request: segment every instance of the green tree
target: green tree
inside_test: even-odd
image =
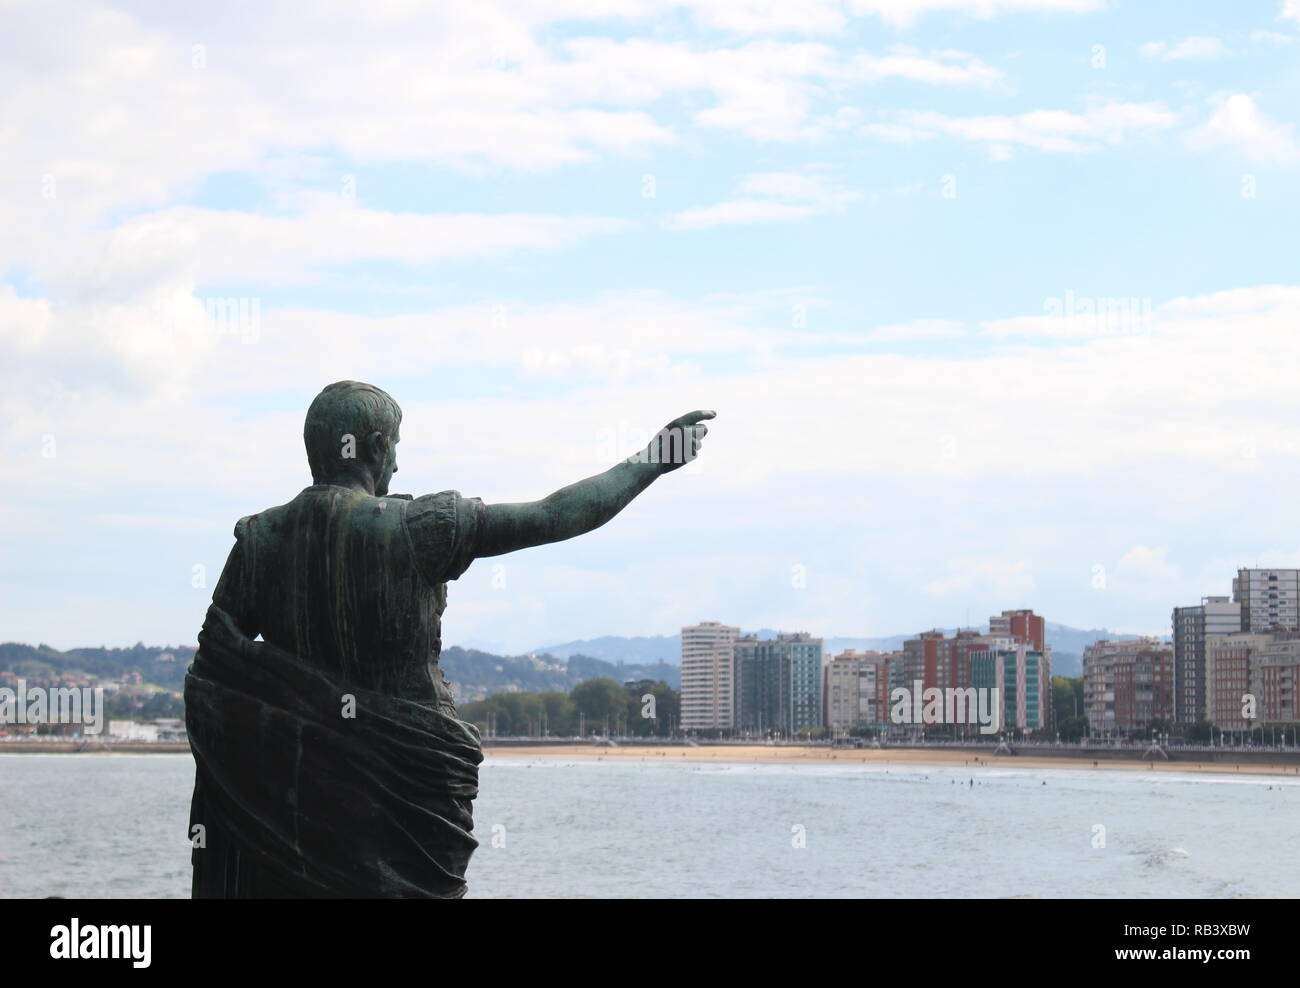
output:
[[[1070,716],[1058,721],[1058,730],[1062,740],[1072,742],[1080,741],[1088,734],[1088,720],[1083,716],[1078,717]]]
[[[139,712],[140,717],[147,720],[162,718],[178,718],[184,716],[184,706],[180,695],[165,691],[159,691],[144,701],[141,706]]]
[[[607,726],[611,732],[616,728],[619,716],[627,713],[627,693],[623,686],[611,679],[595,678],[580,683],[570,692],[570,698],[578,712],[585,717],[588,732]]]
[[[1059,726],[1068,718],[1085,716],[1083,700],[1082,677],[1069,678],[1055,675],[1052,679],[1052,705],[1055,723]]]
[[[679,723],[680,705],[679,694],[664,682],[647,679],[642,679],[625,685],[627,697],[626,721],[629,733],[638,736],[666,736],[670,725]],[[653,697],[653,705],[646,700],[647,696]],[[647,716],[652,711],[654,716]]]
[[[488,697],[483,700],[461,705],[458,712],[462,718],[476,724],[485,734],[489,728],[493,728],[498,736],[519,736],[533,734],[538,728],[539,720],[544,710],[543,702],[539,695],[519,693],[500,693]]]
[[[561,691],[549,691],[539,694],[546,722],[546,728],[549,735],[556,736],[573,735],[577,733],[577,724],[576,709],[569,695]]]

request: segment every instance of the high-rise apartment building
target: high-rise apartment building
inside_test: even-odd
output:
[[[1084,704],[1091,731],[1094,735],[1127,734],[1148,730],[1154,723],[1171,721],[1173,714],[1173,647],[1152,637],[1120,641],[1101,640],[1085,649],[1083,660]]]
[[[971,686],[977,689],[999,689],[999,727],[1003,730],[1033,731],[1048,727],[1050,720],[1051,694],[1050,652],[1037,650],[1027,641],[1003,641],[1000,645],[972,651],[970,656]]]
[[[1206,718],[1219,730],[1240,731],[1259,725],[1258,699],[1254,700],[1257,716],[1254,723],[1246,716],[1252,694],[1252,673],[1255,652],[1275,640],[1272,632],[1244,632],[1210,637],[1206,639]]]
[[[912,690],[916,682],[921,682],[924,688],[939,686],[939,654],[946,640],[945,633],[939,629],[920,633],[917,637],[904,641],[901,661],[890,666],[891,688],[903,687]]]
[[[739,731],[761,735],[773,730],[788,738],[805,730],[822,727],[822,639],[799,633],[779,633],[776,639],[738,638],[734,641],[734,724]]]
[[[1208,637],[1206,648],[1207,718],[1218,730],[1243,731],[1265,726],[1300,722],[1300,699],[1296,691],[1300,684],[1300,632],[1290,631],[1244,632]]]
[[[1233,582],[1233,601],[1242,607],[1241,630],[1247,632],[1265,632],[1279,630],[1300,630],[1300,569],[1275,569],[1241,568]]]
[[[833,733],[842,733],[850,730],[883,724],[888,720],[889,661],[891,655],[876,651],[862,652],[847,650],[834,657],[823,669],[823,706],[825,713],[825,726]]]
[[[707,729],[730,730],[734,725],[734,643],[739,635],[739,629],[716,622],[705,622],[681,629],[681,727],[689,729]]]
[[[935,685],[941,688],[965,688],[973,685],[972,672],[972,659],[974,655],[991,648],[995,650],[1014,648],[1019,639],[1009,635],[982,634],[969,628],[958,631],[953,638],[942,641],[938,649],[937,678]]]
[[[1251,680],[1253,694],[1257,697],[1258,709],[1257,726],[1300,723],[1300,697],[1297,692],[1300,687],[1300,637],[1292,633],[1273,635],[1273,640],[1261,646],[1254,657]]]
[[[1172,617],[1174,658],[1174,721],[1180,724],[1190,724],[1206,720],[1206,641],[1208,636],[1232,634],[1242,631],[1242,605],[1222,596],[1207,596],[1197,605],[1174,608]]]
[[[1035,614],[1031,609],[1003,610],[1000,615],[989,617],[989,635],[1011,637],[1027,642],[1035,651],[1042,652],[1046,650],[1046,635],[1044,618]]]

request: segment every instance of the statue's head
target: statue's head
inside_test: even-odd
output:
[[[328,385],[312,402],[307,413],[304,429],[304,440],[314,484],[336,483],[349,486],[359,483],[379,495],[386,495],[392,475],[397,471],[395,447],[399,439],[401,411],[396,402],[384,391],[372,385],[353,381],[342,381]]]

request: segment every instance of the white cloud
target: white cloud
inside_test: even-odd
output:
[[[118,298],[145,293],[158,284],[223,282],[237,279],[260,283],[313,281],[326,266],[369,260],[408,264],[495,257],[518,250],[558,248],[626,229],[628,222],[609,218],[520,214],[450,214],[394,213],[364,208],[337,197],[319,196],[301,199],[302,213],[290,216],[272,216],[238,211],[177,207],[134,217],[105,234],[86,233],[78,250],[28,261],[41,277],[81,295],[111,292]]]
[[[1063,293],[1045,298],[1042,305],[1043,315],[1020,316],[986,322],[981,328],[995,338],[1028,337],[1065,339],[1145,334],[1155,330],[1155,309],[1152,299],[1143,297],[1096,297],[1083,295],[1067,288]]]
[[[1300,157],[1300,149],[1293,135],[1293,124],[1277,122],[1263,112],[1251,96],[1243,93],[1216,96],[1211,101],[1217,108],[1208,122],[1194,129],[1187,137],[1188,145],[1197,150],[1226,146],[1233,148],[1251,160],[1266,163],[1288,163]]]
[[[1005,79],[1002,72],[963,52],[957,51],[932,52],[927,54],[906,46],[894,46],[886,56],[858,55],[852,59],[849,72],[850,76],[868,81],[878,81],[891,78],[898,78],[935,85],[977,86],[989,87]]]
[[[1291,19],[1300,22],[1300,0],[1284,0],[1282,8],[1279,14],[1279,19]]]
[[[1300,316],[1300,286],[1269,285],[1168,301],[1157,307],[1156,331],[1142,336],[1080,339],[1063,348],[1005,346],[992,339],[957,352],[883,353],[866,337],[861,348],[809,353],[807,335],[779,327],[773,297],[693,301],[636,293],[551,305],[459,306],[385,318],[269,308],[255,344],[227,337],[193,340],[151,324],[148,308],[83,311],[4,294],[0,304],[0,485],[15,493],[3,507],[12,520],[32,514],[25,491],[39,485],[48,525],[48,505],[126,511],[131,503],[166,505],[166,515],[235,516],[277,502],[303,482],[301,410],[324,382],[353,376],[389,387],[408,411],[399,490],[455,488],[493,500],[526,500],[595,472],[671,416],[694,407],[718,408],[705,460],[639,501],[625,520],[577,549],[547,549],[549,564],[605,572],[589,555],[673,528],[673,541],[685,545],[725,514],[729,532],[762,532],[777,508],[787,513],[778,533],[792,542],[745,561],[757,603],[744,613],[804,613],[771,597],[807,545],[827,545],[836,559],[914,559],[920,572],[880,574],[948,601],[978,591],[1005,600],[1041,599],[1060,564],[1013,540],[1020,525],[1042,525],[1035,543],[1080,556],[1077,595],[1087,593],[1088,564],[1114,553],[1113,589],[1126,580],[1162,615],[1180,599],[1158,589],[1171,574],[1166,542],[1130,535],[1120,548],[1079,545],[1071,511],[1100,511],[1113,521],[1154,516],[1181,532],[1204,520],[1189,505],[1196,492],[1218,513],[1225,481],[1249,466],[1282,480],[1300,461],[1300,399],[1288,360],[1242,361],[1241,353],[1289,353]],[[1056,504],[1040,521],[1020,518],[992,538],[947,524],[943,517],[991,518],[1008,497],[1029,505]],[[228,543],[228,529],[192,535],[176,577],[188,588],[190,562],[207,559],[215,569]],[[964,541],[957,560],[938,542],[921,559],[908,555],[920,514]],[[650,605],[665,627],[702,615],[658,590]],[[584,628],[577,599],[552,581],[543,598],[564,612],[564,627]],[[900,617],[894,599],[882,634],[943,619],[921,606]],[[895,486],[898,502],[861,507],[864,494],[880,502],[885,484]],[[594,623],[604,630],[634,617],[610,612]],[[44,435],[58,439],[57,459],[39,455]],[[489,383],[467,397],[461,383],[471,374]],[[844,527],[841,537],[810,536],[815,525]],[[487,635],[495,613],[463,627]],[[986,491],[978,511],[956,494]],[[119,617],[104,634],[135,637]],[[1042,499],[1041,486],[1057,480],[1062,496]],[[146,619],[142,605],[125,601],[133,621]],[[846,607],[836,612],[848,628],[860,619]],[[545,372],[555,387],[529,386]],[[8,525],[9,545],[27,529]]]
[[[536,73],[537,87],[575,99],[599,98],[619,105],[646,104],[668,96],[689,97],[710,93],[713,102],[693,110],[692,119],[699,126],[738,133],[760,141],[810,140],[824,136],[846,123],[843,111],[857,112],[836,103],[849,88],[896,78],[928,85],[986,87],[999,83],[1003,73],[969,54],[955,51],[928,52],[897,45],[881,56],[861,52],[848,56],[827,44],[804,42],[753,41],[733,47],[702,47],[685,43],[642,39],[579,38],[564,44],[570,60],[540,67]]]
[[[1205,36],[1189,36],[1174,44],[1170,45],[1163,41],[1157,41],[1141,45],[1140,50],[1143,55],[1167,61],[1174,61],[1196,59],[1212,59],[1222,57],[1228,54],[1227,49],[1219,39]]]
[[[679,109],[698,127],[730,131],[764,142],[815,139],[853,122],[854,108],[842,104],[847,88],[893,78],[946,86],[989,86],[1002,73],[965,53],[893,49],[881,55],[849,54],[825,44],[763,40],[705,46],[635,37],[547,39],[547,25],[570,19],[641,21],[664,12],[647,3],[498,5],[486,2],[448,7],[378,5],[365,20],[348,7],[290,3],[263,10],[240,10],[198,32],[179,10],[157,8],[145,17],[68,2],[11,10],[6,22],[6,59],[0,63],[1,140],[7,152],[0,170],[24,224],[80,223],[109,211],[161,204],[212,172],[266,172],[274,162],[294,155],[332,153],[360,163],[419,162],[475,171],[491,168],[543,171],[615,154],[632,154],[679,140]],[[819,32],[837,27],[843,17],[834,5],[701,1],[687,8],[711,23],[772,30],[803,22]],[[14,234],[0,230],[0,265],[25,252]],[[54,201],[42,199],[46,175],[58,186]]]
[[[966,331],[962,323],[950,320],[931,319],[878,327],[867,332],[865,339],[882,342],[922,342],[935,340],[952,339],[965,335]]]
[[[1136,545],[1126,552],[1117,563],[1109,589],[1113,591],[1163,599],[1173,599],[1175,590],[1182,578],[1179,568],[1168,560],[1168,547],[1151,547],[1144,545]]]
[[[303,281],[323,267],[361,259],[416,264],[452,257],[488,257],[512,250],[566,246],[620,227],[613,219],[519,214],[414,214],[345,207],[336,197],[299,197],[270,214],[167,206],[213,174],[243,175],[273,198],[298,185],[337,188],[348,163],[417,162],[472,171],[497,168],[539,171],[680,141],[679,124],[665,120],[678,107],[696,127],[767,141],[813,140],[860,125],[860,110],[842,103],[847,89],[891,78],[948,86],[989,86],[1002,75],[969,54],[896,47],[881,55],[844,53],[827,45],[764,40],[705,46],[650,39],[579,38],[547,43],[546,26],[567,19],[641,22],[663,14],[654,3],[479,4],[451,9],[378,3],[362,18],[343,6],[316,5],[237,10],[198,33],[181,11],[158,7],[146,16],[70,3],[12,11],[3,42],[10,57],[0,62],[0,208],[0,272],[16,264],[54,287],[56,298],[82,308],[93,301],[122,305],[226,278]],[[745,34],[807,24],[812,34],[842,26],[838,5],[701,0],[683,7],[704,23]],[[696,224],[781,221],[841,208],[853,195],[826,187],[818,197],[747,194],[683,219]]]
[[[753,34],[773,32],[794,32],[806,34],[822,34],[838,32],[848,24],[840,4],[831,0],[689,0],[682,5],[689,8],[694,18],[700,25],[742,34]]]
[[[932,140],[940,136],[939,131],[932,129],[923,129],[919,121],[900,122],[907,118],[908,114],[899,114],[899,122],[877,122],[864,125],[863,130],[864,134],[888,143],[906,145]]]
[[[346,377],[436,382],[477,367],[497,383],[490,399],[470,403],[487,449],[525,449],[546,426],[520,382],[544,374],[563,386],[560,397],[543,401],[565,429],[594,434],[594,422],[652,423],[675,407],[716,407],[735,430],[707,465],[723,485],[762,484],[791,473],[894,476],[1072,476],[1180,461],[1228,474],[1250,466],[1241,451],[1249,443],[1256,461],[1300,456],[1300,438],[1292,428],[1300,403],[1287,361],[1241,362],[1241,352],[1287,352],[1300,316],[1300,286],[1265,286],[1158,305],[1154,333],[1077,339],[1066,349],[987,344],[962,356],[880,353],[867,332],[861,349],[810,355],[806,333],[771,326],[771,303],[686,301],[655,295],[617,295],[562,305],[507,304],[499,316],[485,304],[381,318],[266,308],[258,340],[168,331],[147,306],[52,310],[9,296],[0,309],[0,366],[8,367],[8,441],[31,444],[43,431],[78,436],[89,447],[111,450],[84,478],[89,485],[109,486],[130,461],[143,470],[160,457],[153,438],[124,449],[118,437],[139,425],[125,409],[139,403],[156,420],[187,429],[191,414],[158,412],[170,402],[231,404],[241,394],[314,393],[323,382]],[[188,474],[218,474],[225,446],[186,450]],[[882,423],[882,428],[855,432],[848,449],[841,429],[808,429],[807,408],[827,423]],[[20,483],[23,458],[12,448],[0,467],[11,488]],[[61,407],[49,398],[70,387],[82,394],[81,404]],[[736,369],[730,373],[703,372],[705,361]],[[595,466],[595,443],[583,447],[586,467]],[[99,396],[116,394],[122,414],[107,415],[114,403]],[[1213,387],[1187,388],[1186,381],[1213,381]],[[38,320],[47,330],[25,336]]]
[[[951,13],[986,19],[1003,15],[1025,13],[1086,13],[1107,9],[1106,0],[850,0],[850,8],[857,14],[875,14],[888,23],[898,27],[907,27],[923,16],[936,13]]]
[[[905,144],[943,136],[984,144],[995,158],[1004,159],[1016,148],[1027,148],[1050,153],[1088,153],[1121,143],[1129,136],[1146,134],[1169,128],[1177,121],[1177,116],[1160,103],[1111,103],[1091,107],[1082,113],[1054,110],[1037,110],[1013,116],[1003,115],[956,117],[935,112],[899,111],[863,128],[868,135],[887,142]]]
[[[675,230],[699,230],[724,225],[790,221],[838,211],[862,197],[861,193],[837,187],[825,174],[808,171],[757,173],[746,177],[736,188],[734,197],[714,205],[687,209],[666,219],[664,225]]]
[[[1036,588],[1036,582],[1027,561],[984,557],[963,557],[950,561],[948,574],[923,584],[922,591],[936,596],[967,595],[975,593],[982,597],[995,597],[1003,599],[1021,598]]]

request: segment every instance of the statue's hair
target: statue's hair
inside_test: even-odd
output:
[[[341,457],[346,435],[353,435],[357,449],[369,435],[377,431],[390,438],[394,436],[401,421],[401,410],[393,398],[376,386],[354,381],[341,381],[326,386],[312,402],[307,412],[303,437],[314,483],[321,483],[341,472]]]

